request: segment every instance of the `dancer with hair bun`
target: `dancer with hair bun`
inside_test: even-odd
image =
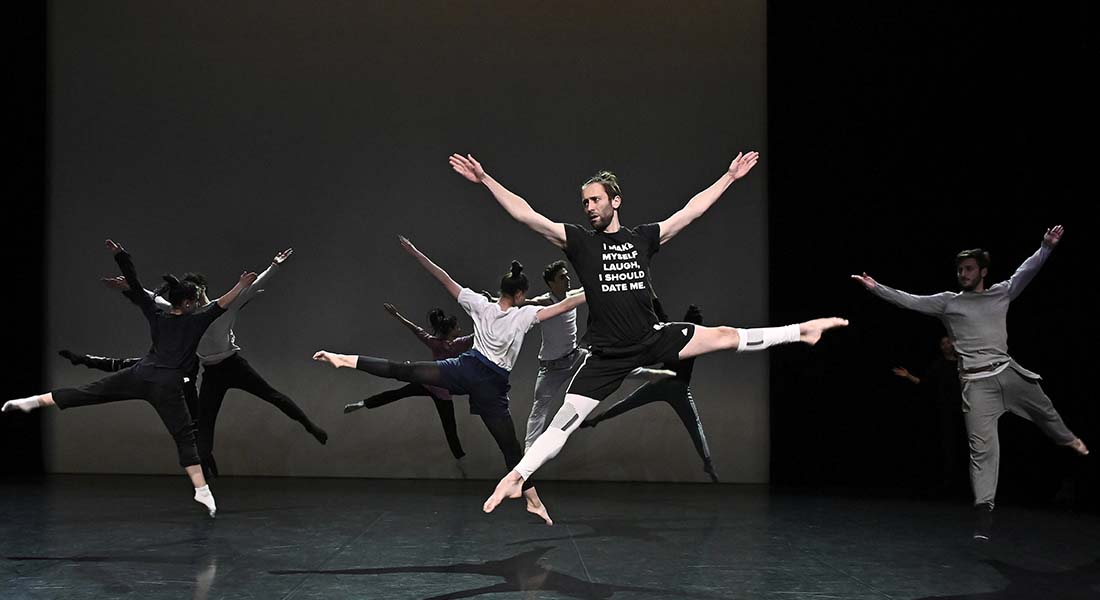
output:
[[[471,413],[479,415],[504,455],[507,468],[512,470],[523,456],[509,409],[509,375],[521,348],[525,334],[537,324],[574,308],[586,300],[582,293],[548,307],[522,306],[530,285],[519,261],[512,261],[510,270],[500,279],[500,299],[495,303],[469,288],[460,285],[405,238],[399,237],[402,247],[442,284],[449,294],[457,300],[474,322],[473,348],[455,358],[431,361],[403,362],[373,357],[331,353],[323,350],[315,353],[314,359],[338,367],[350,367],[378,376],[414,383],[443,387],[455,394],[469,395]],[[554,524],[531,483],[526,481],[521,492],[527,502],[527,510],[539,516],[549,525]]]

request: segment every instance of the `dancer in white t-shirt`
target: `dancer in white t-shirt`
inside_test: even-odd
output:
[[[442,269],[415,248],[409,240],[400,237],[401,246],[408,252],[454,296],[474,322],[474,341],[472,349],[455,358],[431,361],[403,362],[364,356],[337,354],[325,351],[316,352],[313,359],[329,363],[336,367],[352,367],[375,375],[413,383],[443,387],[455,394],[469,395],[471,412],[480,416],[504,455],[507,468],[512,470],[522,457],[522,452],[509,411],[509,375],[522,346],[524,335],[535,325],[571,310],[585,301],[584,294],[572,296],[549,307],[523,306],[529,285],[521,264],[513,260],[509,272],[500,281],[500,300],[492,302],[480,294],[458,284]],[[525,481],[523,494],[527,502],[527,510],[538,515],[551,525],[552,521],[533,487]]]

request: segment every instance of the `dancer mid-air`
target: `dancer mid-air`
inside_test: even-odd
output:
[[[574,308],[585,301],[585,294],[576,295],[549,307],[519,306],[524,302],[529,285],[521,264],[512,260],[511,270],[500,280],[500,300],[495,303],[466,287],[460,286],[446,272],[418,250],[408,239],[400,237],[401,246],[410,254],[457,300],[474,322],[474,341],[472,349],[455,358],[434,361],[402,362],[366,356],[347,355],[318,350],[313,359],[329,363],[336,367],[351,367],[378,376],[414,383],[443,387],[455,394],[469,395],[471,413],[479,415],[504,455],[507,468],[511,470],[520,460],[522,453],[510,414],[508,393],[510,372],[520,351],[525,334],[538,323],[552,318]],[[539,516],[552,526],[552,521],[533,487],[528,483],[517,490],[516,496],[523,495],[527,501],[527,510]]]
[[[358,402],[345,405],[344,412],[349,413],[362,408],[374,409],[405,398],[426,396],[432,398],[443,428],[448,445],[455,459],[460,460],[465,454],[458,436],[454,404],[450,391],[438,386],[410,383],[399,388],[379,393]],[[457,317],[453,315],[446,315],[442,309],[436,308],[429,312],[428,320],[432,330],[430,334],[401,314],[394,305],[385,302],[384,309],[413,333],[431,351],[433,360],[442,360],[457,357],[473,347],[473,335],[459,336],[461,332]]]
[[[254,283],[242,291],[239,300],[228,309],[227,314],[207,329],[197,348],[197,355],[203,367],[202,380],[198,395],[198,412],[191,417],[198,419],[197,445],[206,477],[217,477],[218,470],[213,451],[216,422],[226,394],[231,389],[240,389],[270,404],[299,424],[321,444],[327,444],[328,434],[324,429],[314,423],[290,397],[276,389],[257,373],[241,354],[233,329],[239,311],[259,294],[294,252],[289,248],[276,254],[268,268],[262,272]],[[128,359],[104,359],[97,357],[66,354],[70,361],[105,370],[125,364]],[[201,273],[186,273],[182,280],[197,286],[200,306],[206,306],[211,302],[207,296],[207,280]],[[125,278],[116,277],[103,280],[110,287],[127,293],[130,288]],[[153,292],[145,290],[165,310],[170,306]],[[184,389],[188,391],[187,385],[193,386],[194,377],[193,373]]]
[[[1020,366],[1008,355],[1007,315],[1010,305],[1033,279],[1059,242],[1064,232],[1063,227],[1058,225],[1046,231],[1039,249],[1021,264],[1010,278],[987,288],[985,282],[990,262],[989,253],[981,249],[965,250],[956,256],[956,273],[961,292],[946,292],[925,296],[912,295],[881,284],[865,273],[851,276],[876,296],[900,307],[939,318],[946,328],[959,359],[963,406],[970,447],[970,469],[976,514],[975,539],[989,540],[999,469],[999,445],[997,423],[1000,416],[1008,411],[1031,421],[1056,443],[1070,447],[1083,456],[1089,454],[1085,444],[1067,428],[1040,386],[1040,376]]]
[[[636,367],[685,359],[720,350],[759,351],[774,345],[797,342],[815,344],[825,331],[848,324],[843,318],[825,318],[777,328],[747,329],[696,326],[690,323],[660,323],[653,310],[649,271],[652,255],[712,206],[732,183],[747,174],[758,161],[758,153],[739,154],[716,182],[692,198],[685,206],[664,221],[631,228],[620,225],[618,210],[624,200],[616,177],[611,172],[601,172],[581,185],[581,205],[593,229],[587,230],[578,225],[553,222],[536,211],[523,199],[492,179],[472,156],[451,155],[451,168],[471,182],[484,184],[508,214],[565,251],[586,293],[589,306],[588,327],[584,338],[591,352],[569,386],[564,402],[548,428],[534,443],[517,466],[502,479],[482,508],[489,513],[505,498],[518,498],[525,481],[544,463],[557,455],[571,434],[605,397],[609,396]]]
[[[182,385],[184,377],[195,370],[196,349],[206,329],[233,304],[244,290],[256,281],[256,272],[244,272],[234,287],[215,302],[204,306],[199,302],[199,289],[193,284],[166,274],[162,294],[166,294],[171,306],[170,310],[162,310],[142,288],[130,255],[117,243],[107,239],[106,245],[113,255],[131,291],[126,296],[140,308],[148,321],[153,347],[138,363],[92,383],[75,388],[59,388],[47,393],[7,402],[2,407],[3,413],[19,409],[26,412],[42,407],[55,405],[61,409],[134,399],[144,399],[152,405],[175,440],[180,465],[184,468],[195,489],[194,499],[204,505],[213,517],[216,511],[216,504],[204,477],[196,445],[192,420],[183,396]]]

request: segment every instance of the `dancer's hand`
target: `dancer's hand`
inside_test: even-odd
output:
[[[396,317],[400,314],[394,305],[390,303],[384,303],[383,306],[386,311],[391,315]]]
[[[481,183],[487,175],[480,164],[473,156],[469,154],[464,157],[458,154],[454,154],[449,158],[449,162],[453,170],[473,183]]]
[[[735,180],[739,179],[747,174],[755,165],[759,158],[759,152],[751,151],[747,153],[739,153],[731,163],[728,169],[728,174]]]
[[[420,253],[418,250],[409,239],[399,235],[398,237],[399,243],[404,250],[410,254],[415,256]]]
[[[1065,229],[1060,225],[1056,225],[1046,231],[1043,240],[1043,245],[1053,248],[1059,243]]]
[[[129,285],[124,276],[117,276],[115,277],[106,277],[101,279],[102,283],[111,289],[125,292],[131,290]]]
[[[110,239],[106,239],[105,244],[106,248],[114,255],[124,251],[124,248],[119,244]]]
[[[860,282],[865,288],[869,290],[874,288],[877,286],[877,282],[870,276],[864,272],[862,275],[852,275],[851,278]]]
[[[291,256],[293,252],[293,248],[288,248],[274,256],[272,263],[277,265],[281,265]]]
[[[256,280],[258,276],[256,272],[246,272],[248,271],[242,273],[239,279],[239,284],[243,287],[247,287],[252,285]]]

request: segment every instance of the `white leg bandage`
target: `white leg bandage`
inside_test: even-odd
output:
[[[526,481],[540,467],[558,454],[572,432],[576,430],[584,420],[598,405],[598,401],[587,397],[574,394],[567,394],[561,409],[557,412],[550,425],[534,442],[514,469]]]
[[[799,324],[795,324],[779,327],[747,329],[736,328],[739,335],[737,352],[756,351],[763,350],[775,345],[791,343],[800,341]]]

